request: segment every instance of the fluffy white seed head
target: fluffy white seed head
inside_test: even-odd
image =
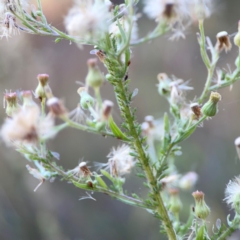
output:
[[[106,32],[110,23],[109,21],[112,15],[109,11],[109,7],[107,3],[98,1],[90,0],[75,0],[75,4],[68,14],[65,19],[65,25],[67,30],[70,35],[89,40],[100,36]]]
[[[233,209],[239,214],[240,214],[240,176],[238,176],[231,180],[229,182],[225,190],[225,199],[224,199],[229,206]]]
[[[6,119],[1,129],[1,136],[5,143],[10,146],[17,144],[34,144],[38,143],[39,139],[45,137],[49,138],[54,136],[53,128],[54,122],[52,117],[48,116],[43,119],[40,115],[40,110],[37,106],[26,109],[22,109],[10,118]]]
[[[116,148],[112,148],[112,151],[107,155],[108,161],[108,162],[105,168],[109,170],[111,175],[116,177],[124,175],[130,173],[136,162],[134,159],[134,157],[130,155],[131,150],[129,146],[125,144],[123,144],[123,145],[115,149]]]

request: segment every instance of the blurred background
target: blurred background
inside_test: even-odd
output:
[[[25,166],[27,162],[21,155],[1,143],[0,148],[0,240],[109,240],[113,239],[118,240],[126,239],[151,240],[159,239],[159,222],[144,210],[127,206],[102,194],[92,195],[98,201],[88,200],[79,201],[79,197],[86,196],[85,192],[65,182],[58,179],[53,183],[45,182],[35,194],[33,190],[39,182],[28,174]],[[218,115],[211,120],[205,122],[203,128],[198,128],[191,138],[182,143],[183,155],[176,159],[180,174],[191,170],[196,171],[200,177],[195,190],[202,190],[205,194],[206,200],[212,211],[209,221],[210,228],[220,217],[224,223],[227,216],[230,212],[223,200],[225,187],[229,180],[240,173],[240,164],[235,150],[234,141],[236,137],[240,136],[240,82],[237,82],[230,92],[229,88],[220,91],[222,98]],[[20,34],[9,39],[2,39],[0,43],[0,92],[4,93],[5,89],[18,90],[34,90],[37,84],[36,76],[40,73],[48,73],[50,77],[50,85],[55,95],[64,100],[68,109],[74,109],[79,99],[76,89],[80,86],[75,81],[84,81],[87,71],[86,60],[91,57],[88,52],[93,48],[85,47],[83,51],[78,49],[76,45],[65,41],[55,44],[53,38]],[[131,89],[138,88],[140,93],[134,99],[133,104],[137,109],[137,116],[140,123],[146,115],[152,115],[157,118],[161,117],[168,108],[166,100],[157,94],[157,73],[165,72],[186,80],[191,79],[191,84],[196,89],[188,95],[189,101],[200,94],[203,88],[207,73],[199,53],[199,48],[196,37],[197,26],[193,26],[186,31],[186,39],[173,42],[167,40],[171,35],[166,35],[149,43],[132,48],[133,56],[129,74],[131,81]],[[57,138],[49,143],[49,148],[61,154],[60,164],[66,169],[73,169],[82,157],[90,163],[95,162],[106,162],[106,157],[112,146],[116,146],[120,143],[112,139],[71,129],[67,129],[60,133]],[[215,44],[215,37],[218,32],[224,30],[231,34],[237,32],[237,23],[240,18],[240,0],[216,0],[213,16],[205,22],[206,33]],[[43,0],[44,11],[49,22],[63,31],[63,20],[71,4],[71,0]],[[134,170],[126,179],[126,188],[130,192],[135,192],[144,197],[146,192]],[[234,61],[237,55],[237,49],[235,45],[228,54],[222,53],[218,66],[227,69],[234,69]],[[194,202],[190,192],[181,195],[185,207],[181,215],[181,220],[185,221],[188,215],[189,208]],[[154,23],[143,17],[139,21],[139,35],[143,36],[154,27]],[[114,101],[114,96],[111,85],[106,83],[102,90],[103,97]],[[0,111],[0,122],[3,123],[5,116],[3,107]],[[236,234],[230,239],[240,239],[240,235]],[[117,108],[114,115],[120,119]]]

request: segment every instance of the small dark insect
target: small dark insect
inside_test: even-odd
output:
[[[124,78],[124,80],[125,82],[128,78],[128,73],[127,73]]]

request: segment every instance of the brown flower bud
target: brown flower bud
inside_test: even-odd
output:
[[[217,42],[215,47],[218,52],[222,52],[220,51],[225,50],[225,52],[229,52],[227,51],[231,50],[232,44],[231,44],[229,36],[227,32],[225,31],[221,31],[223,32],[219,32],[216,36],[217,40]]]
[[[55,97],[52,97],[54,98],[50,98],[47,102],[47,105],[51,112],[52,113],[56,116],[60,117],[66,115],[67,115],[67,111],[64,106],[62,102],[62,101]]]

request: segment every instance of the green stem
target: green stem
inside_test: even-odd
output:
[[[46,156],[46,142],[43,138],[40,142],[40,146],[41,154],[42,158],[45,158]],[[43,119],[45,116],[45,108],[46,98],[43,98],[41,101],[41,115]]]
[[[133,25],[133,21],[130,21],[128,33],[127,39],[124,45],[119,51],[117,54],[118,56],[118,61],[121,62],[121,57],[122,55],[126,50],[129,46],[131,38],[132,31]]]
[[[206,42],[204,30],[203,20],[199,20],[199,24],[200,36],[199,42],[200,46],[200,50],[203,61],[208,69],[209,69],[211,64],[206,49]]]
[[[240,69],[238,66],[232,74],[231,74],[230,78],[226,80],[219,85],[219,84],[214,85],[210,87],[209,86],[209,91],[217,90],[218,89],[229,86],[236,82],[238,80],[239,80]],[[239,59],[240,59],[240,51],[239,49],[238,58],[235,60],[237,61],[237,59]]]
[[[212,48],[211,52],[212,54],[212,60],[211,62],[209,58],[206,49],[206,44],[205,35],[204,31],[203,20],[199,20],[199,25],[200,35],[201,37],[199,41],[200,46],[200,50],[202,58],[203,61],[206,66],[208,73],[207,79],[202,93],[198,101],[200,103],[202,103],[205,98],[206,98],[209,91],[210,86],[212,81],[214,72],[217,62],[219,58],[219,54]]]
[[[102,106],[102,100],[100,92],[100,88],[99,87],[95,87],[94,90],[98,105],[99,108],[103,107]]]
[[[152,32],[147,35],[144,37],[140,39],[134,41],[129,44],[132,46],[133,46],[143,43],[147,42],[156,38],[160,36],[169,31],[170,28],[164,23],[159,23]]]
[[[106,131],[99,131],[91,127],[77,123],[73,121],[66,117],[62,117],[61,119],[71,127],[84,131],[90,132],[92,133],[99,134],[99,133],[105,136],[109,136],[114,137],[116,136],[110,132]]]
[[[41,17],[42,20],[45,25],[48,25],[46,17],[44,16],[42,7],[41,0],[37,0],[38,6],[38,10],[40,11]]]
[[[23,17],[22,17],[18,14],[16,12],[12,12],[22,23],[22,24],[28,28],[29,29],[25,29],[19,26],[17,26],[19,29],[25,32],[32,34],[36,34],[46,36],[51,36],[64,39],[81,44],[90,45],[96,45],[96,43],[92,41],[87,41],[83,39],[75,38],[66,34],[63,32],[52,26],[48,24],[46,19],[42,11],[41,2],[42,1],[38,0],[38,7],[40,10],[42,14],[41,15],[43,22],[38,21],[26,12],[22,12]],[[27,23],[29,19],[30,23]],[[34,22],[35,26],[32,26]]]
[[[122,193],[115,192],[109,189],[102,188],[97,186],[97,187],[86,189],[85,187],[84,190],[87,190],[96,192],[100,192],[110,196],[127,204],[134,206],[140,207],[140,208],[153,210],[153,208],[152,207],[147,205],[142,201],[126,195]],[[71,176],[64,171],[62,169],[48,161],[48,163],[53,170],[55,171],[61,176],[68,180],[78,183],[79,181],[79,179],[77,177]],[[81,185],[80,183],[79,186]]]
[[[199,124],[203,122],[203,121],[208,117],[204,115],[204,116],[201,117],[197,122],[192,125],[187,129],[172,142],[172,146],[173,146],[182,141],[186,139],[190,136],[191,136],[191,135]]]
[[[159,189],[157,185],[157,181],[155,178],[151,168],[149,164],[149,158],[146,153],[143,147],[143,140],[140,136],[140,134],[137,130],[138,126],[135,120],[130,106],[128,100],[125,90],[125,88],[122,81],[118,79],[113,80],[115,86],[114,87],[121,112],[128,126],[129,134],[132,138],[134,149],[138,155],[138,159],[140,162],[144,171],[151,189],[152,193],[152,197],[156,203],[156,210],[158,214],[161,218],[168,236],[169,240],[176,240],[177,237],[167,211],[164,205],[163,200],[159,192]]]
[[[209,87],[210,87],[213,76],[215,66],[211,67],[208,70],[208,76],[205,84],[204,89],[198,101],[200,103],[202,103],[205,98],[206,98],[209,91]]]

